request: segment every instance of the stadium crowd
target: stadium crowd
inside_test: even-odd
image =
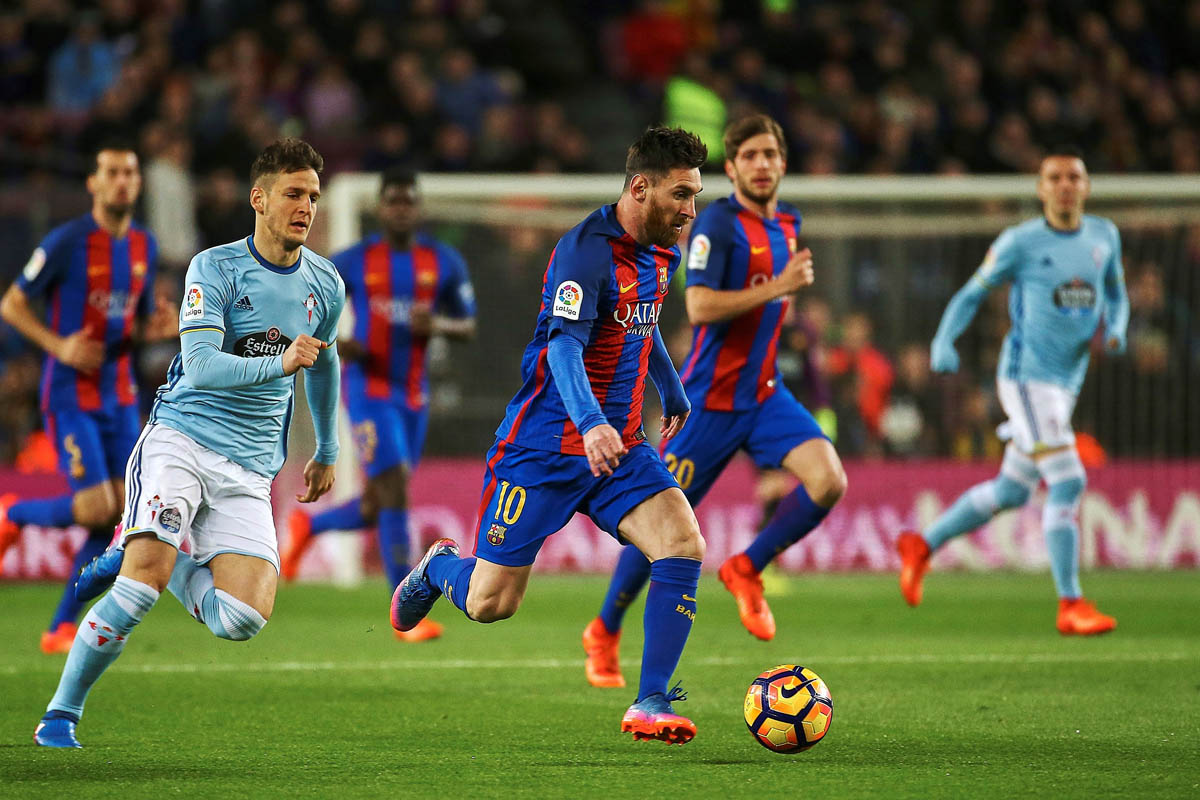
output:
[[[546,3],[529,0],[310,0],[100,0],[25,0],[0,9],[0,158],[0,279],[8,283],[47,228],[85,208],[80,183],[91,146],[116,134],[137,143],[143,156],[145,221],[158,238],[163,273],[176,279],[195,251],[240,237],[253,221],[243,186],[252,156],[281,133],[303,135],[326,156],[326,174],[403,165],[426,171],[585,172],[611,170],[632,135],[649,123],[664,121],[701,132],[719,163],[719,132],[728,120],[759,108],[784,125],[794,174],[1030,173],[1045,146],[1068,138],[1082,146],[1092,172],[1200,172],[1200,0],[1134,0],[1003,3],[993,0],[720,2],[712,0]],[[994,456],[989,389],[930,378],[927,341],[876,342],[870,316],[844,309],[835,314],[814,300],[806,331],[825,343],[821,363],[846,454]],[[1194,372],[1200,350],[1191,300],[1165,292],[1160,264],[1130,263],[1131,355],[1123,369],[1152,380],[1173,370],[1179,353]],[[7,331],[0,339],[0,460],[10,464],[40,423],[35,401],[40,359]],[[1200,270],[1200,228],[1194,228],[1182,252]],[[1003,320],[1002,299],[988,306],[990,318]],[[1003,324],[982,348],[996,350]]]

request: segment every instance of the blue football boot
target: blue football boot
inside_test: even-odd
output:
[[[76,599],[81,602],[86,602],[100,595],[114,583],[119,574],[123,561],[124,549],[115,547],[110,547],[102,553],[80,568],[76,578],[74,591]]]
[[[426,573],[429,562],[436,556],[447,554],[457,556],[459,552],[457,544],[453,539],[443,538],[434,541],[420,561],[397,587],[391,601],[390,612],[391,624],[395,630],[404,632],[413,629],[430,611],[442,592],[430,583]]]
[[[35,730],[33,736],[35,743],[40,746],[59,748],[82,748],[80,742],[76,739],[75,732],[78,717],[61,711],[50,711],[40,721]]]
[[[677,684],[666,694],[654,693],[630,706],[622,719],[621,732],[632,733],[634,740],[658,740],[673,744],[685,744],[695,737],[697,730],[695,723],[689,719],[675,713],[671,703],[686,700],[686,694]]]

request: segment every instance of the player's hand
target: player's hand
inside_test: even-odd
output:
[[[104,355],[104,347],[102,342],[93,338],[93,329],[90,325],[61,339],[58,348],[54,355],[58,361],[68,366],[85,373],[93,373],[99,370],[103,363]]]
[[[1121,335],[1110,334],[1106,337],[1105,346],[1107,352],[1118,355],[1126,353],[1127,343],[1125,336]]]
[[[305,466],[303,474],[307,490],[303,495],[296,495],[296,499],[301,503],[311,503],[318,499],[332,488],[335,478],[333,465],[327,465],[310,459]]]
[[[690,412],[686,410],[680,414],[676,414],[668,416],[665,415],[661,417],[660,434],[663,441],[669,440],[681,430]]]
[[[411,305],[410,313],[409,326],[412,335],[420,337],[427,337],[431,335],[433,330],[433,309],[428,303],[415,303]]]
[[[285,375],[292,375],[301,368],[312,367],[321,351],[329,346],[326,342],[306,334],[302,334],[287,347],[282,356],[282,363]]]
[[[777,276],[776,280],[783,294],[789,294],[812,284],[815,279],[813,267],[813,257],[810,249],[806,247],[792,254],[782,272]]]
[[[147,322],[143,337],[147,341],[151,342],[164,340],[178,337],[179,312],[178,304],[172,303],[164,296],[160,295],[156,297],[155,308]]]
[[[931,347],[931,370],[936,373],[954,373],[958,371],[960,363],[958,355],[953,344],[934,338]]]
[[[604,475],[611,475],[614,469],[619,465],[620,457],[628,452],[615,428],[606,423],[595,426],[582,436],[586,456],[593,475],[597,477]]]

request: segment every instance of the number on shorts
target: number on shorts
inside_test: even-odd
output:
[[[494,518],[503,520],[506,525],[511,525],[517,522],[522,514],[526,499],[526,488],[519,486],[511,486],[511,492],[509,482],[502,481]]]
[[[690,486],[694,477],[694,463],[690,458],[679,459],[673,454],[667,453],[664,460],[668,469],[675,478],[681,489],[687,490]]]

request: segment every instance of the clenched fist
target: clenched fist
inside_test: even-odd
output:
[[[306,334],[302,334],[287,347],[282,356],[282,364],[285,375],[291,375],[295,373],[301,368],[307,368],[313,366],[321,350],[329,346],[326,342]]]

